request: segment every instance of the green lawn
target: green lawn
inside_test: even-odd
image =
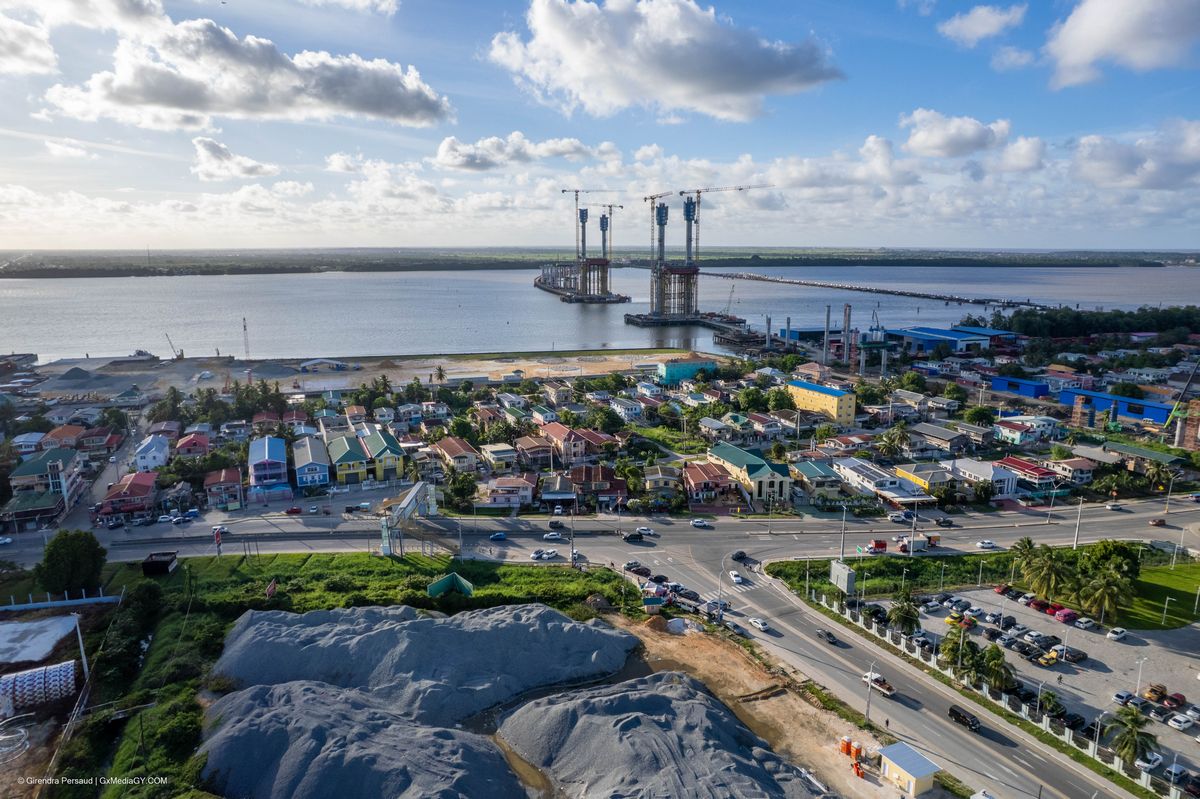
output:
[[[1131,629],[1167,629],[1176,628],[1200,621],[1200,615],[1194,612],[1197,591],[1200,586],[1200,562],[1179,562],[1173,571],[1169,565],[1144,567],[1136,583],[1137,595],[1131,607],[1122,612],[1120,621]],[[1169,603],[1165,626],[1162,622],[1164,604],[1168,597],[1175,600]]]
[[[685,435],[679,431],[660,425],[655,427],[636,428],[635,432],[641,436],[673,451],[688,454],[697,454],[706,451],[709,446],[708,442],[697,437]]]

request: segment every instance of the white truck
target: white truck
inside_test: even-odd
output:
[[[878,691],[887,697],[891,697],[896,693],[895,689],[881,674],[874,672],[867,672],[862,677],[862,681],[869,684],[873,689]]]

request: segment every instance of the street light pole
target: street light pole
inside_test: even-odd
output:
[[[1079,499],[1072,549],[1078,550],[1081,521],[1082,507],[1084,501],[1082,495]]]
[[[1179,473],[1172,473],[1169,484],[1164,507],[1164,514],[1168,514],[1173,488],[1173,484],[1175,480],[1179,475]]]
[[[977,586],[982,586],[982,576],[984,564],[985,560],[981,557],[980,562],[979,573],[977,582]]]
[[[1136,695],[1140,687],[1142,675],[1142,667],[1144,663],[1147,658],[1143,657],[1137,660],[1138,666],[1137,683],[1136,681],[1133,693]]]
[[[873,677],[876,661],[873,661],[869,668],[867,682],[867,696],[865,717],[866,721],[870,722],[870,710],[873,682]]]
[[[939,580],[939,592],[943,591],[944,585],[944,581],[945,561],[941,565],[941,574]]]
[[[902,571],[902,581],[900,590],[903,594],[905,583],[906,576],[908,569],[905,567]]]
[[[1181,529],[1179,542],[1173,551],[1171,563],[1171,569],[1173,570],[1176,564],[1177,556],[1183,547],[1184,534],[1187,529],[1185,525],[1180,525]]]
[[[842,516],[840,540],[840,544],[839,561],[843,560],[845,555],[846,516],[847,509],[847,505],[843,503],[842,507],[843,511]]]
[[[1170,601],[1175,601],[1173,597],[1165,597],[1161,624],[1165,627],[1166,618]]]

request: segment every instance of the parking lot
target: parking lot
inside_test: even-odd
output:
[[[1076,663],[1058,662],[1046,667],[1029,661],[1010,648],[1006,650],[1007,660],[1013,665],[1017,679],[1032,691],[1053,691],[1067,709],[1094,724],[1101,713],[1111,714],[1120,707],[1112,699],[1119,690],[1141,694],[1148,684],[1164,684],[1168,693],[1180,693],[1200,704],[1200,684],[1196,683],[1200,661],[1200,631],[1190,627],[1176,630],[1150,632],[1128,631],[1122,641],[1107,638],[1108,626],[1082,630],[984,588],[955,594],[983,611],[972,634],[981,646],[988,646],[984,631],[997,625],[985,623],[982,615],[992,612],[1015,617],[1016,622],[1032,630],[1059,637],[1067,648],[1085,651],[1087,658]],[[1168,767],[1177,753],[1179,762],[1195,774],[1200,768],[1200,720],[1184,732],[1173,729],[1164,722],[1174,714],[1167,714],[1162,722],[1154,721],[1145,729],[1156,735]],[[921,611],[921,626],[938,641],[946,633],[949,610],[941,608],[935,611]]]

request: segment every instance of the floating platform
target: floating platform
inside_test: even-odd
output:
[[[572,287],[568,286],[556,286],[544,280],[544,275],[540,275],[534,279],[535,288],[557,295],[562,302],[592,304],[613,304],[630,302],[631,298],[626,295],[613,293],[605,294],[581,294]]]
[[[624,320],[626,324],[643,327],[686,326],[699,326],[708,328],[719,332],[732,334],[745,330],[746,320],[732,315],[716,313],[699,313],[698,314],[676,315],[626,314]]]

